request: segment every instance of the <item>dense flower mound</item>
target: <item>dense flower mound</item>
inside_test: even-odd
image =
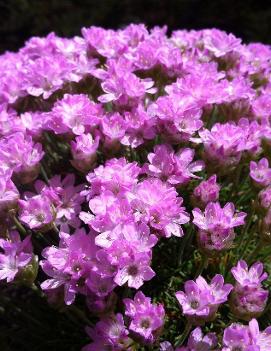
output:
[[[271,351],[271,318],[269,294],[271,283],[271,145],[271,47],[259,43],[245,44],[233,35],[216,29],[194,31],[178,30],[167,36],[165,27],[148,30],[144,25],[131,25],[116,31],[94,27],[82,29],[82,36],[66,39],[52,33],[43,38],[33,37],[16,53],[7,52],[0,57],[0,305],[14,302],[18,289],[31,300],[36,294],[46,306],[46,314],[66,315],[60,332],[71,327],[77,331],[78,350],[91,351],[151,350],[174,351]],[[39,308],[38,303],[30,302],[32,311]],[[16,339],[14,349],[21,349]]]

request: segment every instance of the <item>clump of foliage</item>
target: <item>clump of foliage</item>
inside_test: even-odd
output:
[[[271,122],[270,47],[262,44],[244,44],[235,36],[216,29],[196,31],[177,30],[169,38],[164,27],[148,31],[145,25],[132,25],[117,31],[93,27],[82,29],[82,37],[61,38],[52,33],[44,38],[33,37],[16,53],[7,52],[0,57],[0,229],[0,346],[5,350],[84,350],[241,351],[271,351],[270,291],[271,219]]]

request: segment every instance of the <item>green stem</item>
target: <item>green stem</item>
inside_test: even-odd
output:
[[[243,168],[243,164],[241,163],[240,163],[237,168],[235,173],[235,177],[233,182],[234,188],[234,193],[236,193],[238,191],[239,183],[240,178],[242,169]]]
[[[86,317],[85,313],[74,305],[72,305],[65,311],[70,311],[81,320],[87,325],[89,326],[93,326],[94,324]]]
[[[260,240],[252,252],[248,255],[247,260],[246,258],[247,263],[251,263],[250,262],[253,258],[255,254],[257,256],[254,258],[258,258],[257,257],[258,252],[262,249],[264,243],[263,240]]]
[[[192,325],[190,321],[187,321],[184,332],[183,333],[177,341],[177,343],[175,343],[175,346],[182,346],[184,342],[187,338],[189,334],[192,327]]]
[[[16,227],[22,236],[25,237],[27,236],[27,232],[26,230],[17,218],[16,215],[13,215],[13,220]]]
[[[42,175],[44,179],[47,184],[49,183],[49,179],[46,172],[44,167],[42,163],[40,165],[40,170]]]
[[[202,274],[203,270],[207,268],[208,266],[208,257],[206,255],[202,255],[200,265],[198,267],[197,271],[195,275],[195,279],[196,278]]]
[[[271,299],[266,306],[262,315],[262,316],[266,314],[266,313],[270,311],[271,307]]]
[[[253,213],[249,218],[247,224],[244,229],[243,233],[242,234],[242,238],[239,244],[239,247],[241,250],[242,246],[243,246],[243,250],[241,251],[240,258],[241,259],[243,258],[246,252],[246,250],[250,242],[250,236],[248,237],[246,242],[245,245],[242,245],[243,244],[247,233],[249,228],[250,228],[252,221],[253,217]],[[240,250],[239,251],[240,253]]]
[[[191,243],[191,240],[193,236],[193,226],[191,225],[189,229],[187,234],[184,236],[182,240],[183,240],[180,246],[178,257],[178,264],[179,266],[182,262],[183,256],[185,249],[187,246],[190,241]]]

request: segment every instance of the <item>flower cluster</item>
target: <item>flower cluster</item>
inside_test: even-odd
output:
[[[271,184],[271,168],[269,168],[269,164],[267,159],[263,157],[257,164],[255,161],[251,161],[250,164],[250,176],[256,184],[262,187],[263,187],[267,186]]]
[[[31,279],[33,281],[35,280],[37,272],[36,262],[36,258],[33,253],[30,235],[21,241],[20,238],[19,233],[15,231],[11,231],[9,235],[9,239],[0,239],[0,280],[6,280],[7,282],[11,282],[17,279],[24,280],[24,275],[31,273],[33,273]]]
[[[219,199],[219,195],[220,187],[218,183],[217,185],[217,177],[218,176],[214,175],[207,180],[203,181],[194,189],[192,197],[192,201],[197,204],[201,207],[205,208],[206,205],[210,202],[215,202]]]
[[[153,349],[187,351],[270,351],[270,327],[260,333],[256,319],[268,315],[269,264],[271,235],[271,177],[270,158],[271,136],[271,47],[259,43],[245,44],[233,35],[216,29],[194,31],[178,30],[167,36],[167,27],[148,29],[142,24],[132,24],[123,29],[109,30],[97,27],[82,28],[82,35],[67,39],[52,33],[43,38],[33,37],[16,53],[8,52],[0,56],[0,278],[1,284],[25,285],[40,292],[56,308],[70,315],[77,310],[77,317],[93,326],[86,329],[92,341],[84,347],[84,351]],[[248,326],[237,323],[240,319],[250,322]],[[180,287],[184,283],[184,290],[173,295]],[[192,324],[197,327],[189,335]]]
[[[270,349],[271,345],[271,331],[270,327],[266,328],[262,333],[259,329],[258,322],[254,319],[252,319],[247,326],[239,324],[233,324],[226,328],[224,332],[223,339],[223,346],[222,351],[232,351],[240,349],[241,350],[255,350],[266,351]]]
[[[187,344],[187,346],[183,347],[176,347],[175,351],[208,351],[216,350],[217,342],[217,338],[215,334],[216,333],[209,333],[205,335],[203,333],[200,327],[198,327],[192,331],[190,335]],[[175,350],[170,343],[166,341],[160,344],[160,351],[174,351]]]
[[[145,345],[153,344],[161,331],[165,313],[162,305],[151,304],[151,299],[147,297],[140,291],[135,294],[134,300],[127,298],[123,300],[125,307],[125,314],[130,320],[128,327],[125,325],[123,315],[119,313],[103,319],[97,323],[94,329],[87,327],[87,331],[93,342],[82,349],[85,351],[108,350],[108,349],[117,350],[132,350],[132,336],[134,340],[138,340]]]
[[[263,273],[263,264],[259,262],[253,264],[248,270],[248,264],[244,261],[239,261],[236,267],[232,267],[231,271],[236,281],[234,289],[232,292],[231,301],[231,307],[233,312],[240,318],[249,320],[254,317],[261,315],[264,310],[267,301],[268,295],[268,291],[262,288],[261,282],[267,278],[267,273]]]
[[[203,212],[199,208],[195,208],[192,212],[194,217],[193,222],[199,229],[198,234],[198,238],[199,244],[203,250],[212,251],[220,251],[226,249],[230,247],[235,237],[235,233],[233,228],[244,224],[244,220],[247,214],[243,212],[235,213],[235,208],[233,203],[227,203],[222,209],[218,202],[211,202],[207,204],[203,214]]]
[[[153,177],[157,177],[175,186],[179,185],[183,185],[187,183],[193,178],[197,178],[198,177],[192,173],[202,171],[204,167],[203,161],[198,161],[192,162],[195,153],[193,149],[185,148],[180,150],[175,154],[171,146],[162,144],[154,147],[154,153],[150,153],[148,156],[149,165],[148,162],[144,167],[147,174]]]
[[[184,288],[186,292],[180,291],[175,294],[182,308],[182,311],[192,323],[196,325],[200,325],[207,321],[213,320],[218,309],[219,305],[226,301],[229,294],[232,289],[233,288],[231,284],[224,284],[224,280],[222,276],[218,274],[211,281],[209,285],[204,278],[200,276],[194,281],[191,280],[186,282]]]

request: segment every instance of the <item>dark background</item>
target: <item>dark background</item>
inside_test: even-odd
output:
[[[271,1],[238,0],[131,0],[0,0],[0,54],[6,50],[16,50],[22,46],[25,40],[34,35],[43,36],[52,31],[62,36],[72,36],[80,33],[80,27],[96,25],[108,28],[120,28],[132,22],[137,23],[142,22],[149,26],[168,24],[169,31],[179,28],[195,29],[215,27],[231,32],[242,38],[245,42],[258,41],[265,43],[271,43]]]

